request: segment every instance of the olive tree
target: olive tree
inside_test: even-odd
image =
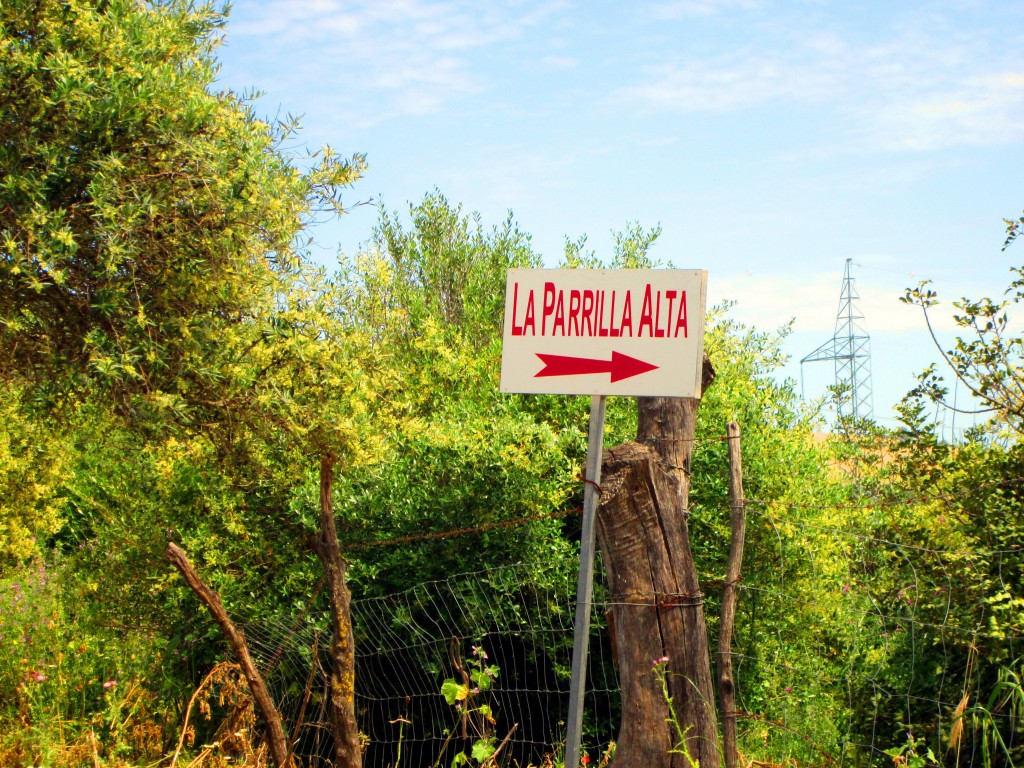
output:
[[[75,0],[11,0],[0,6],[0,367],[0,376],[22,375],[43,392],[66,392],[87,382],[108,391],[130,411],[142,401],[184,408],[219,388],[223,373],[207,353],[220,345],[223,332],[273,305],[283,277],[296,267],[296,235],[317,208],[341,209],[341,190],[360,176],[365,162],[359,155],[343,160],[327,150],[306,161],[307,172],[281,146],[296,125],[258,120],[249,97],[214,90],[217,65],[214,53],[222,37],[226,14],[212,3]]]

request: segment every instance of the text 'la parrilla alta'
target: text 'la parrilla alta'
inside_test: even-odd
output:
[[[511,336],[569,337],[688,338],[686,290],[663,289],[647,284],[642,291],[594,289],[558,289],[554,282],[545,282],[539,305],[535,290],[531,288],[520,297],[518,281],[513,288]]]

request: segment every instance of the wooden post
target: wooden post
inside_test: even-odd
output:
[[[334,768],[360,768],[362,760],[355,710],[355,651],[350,609],[351,595],[346,582],[347,563],[342,556],[338,540],[332,498],[334,457],[327,455],[322,458],[320,472],[320,530],[314,541],[314,547],[324,569],[331,607],[332,631],[329,714],[334,740]]]
[[[730,422],[727,427],[728,451],[730,474],[731,536],[727,573],[723,589],[718,652],[718,683],[722,721],[723,745],[726,768],[739,768],[735,695],[731,647],[743,554],[745,533],[745,504],[743,492],[740,435],[740,426],[735,422]]]
[[[678,637],[669,634],[665,655],[669,656],[670,689],[680,722],[688,730],[687,739],[690,756],[704,768],[718,768],[720,763],[717,716],[714,699],[714,684],[711,671],[709,642],[702,595],[690,546],[688,529],[690,470],[700,400],[692,398],[638,398],[638,441],[649,445],[665,464],[678,483],[675,504],[666,504],[662,515],[671,566],[675,572],[680,605],[672,610],[677,614]],[[705,355],[702,391],[709,387],[714,377],[714,371]],[[677,757],[673,764],[691,768]]]
[[[699,400],[674,398],[639,398],[638,441],[605,451],[598,533],[609,584],[623,711],[616,747],[615,764],[648,768],[690,768],[698,761],[701,768],[718,768],[720,763],[716,712],[703,600],[689,542],[687,519],[690,462]],[[682,744],[668,721],[670,713],[651,662],[668,656],[669,691],[677,719],[685,734]],[[713,377],[713,370],[705,358],[705,389]]]
[[[274,764],[279,768],[284,768],[291,765],[289,744],[284,731],[281,717],[268,691],[265,683],[251,658],[243,633],[235,627],[223,607],[219,595],[204,583],[180,547],[172,542],[167,547],[167,557],[182,575],[186,582],[207,608],[224,633],[239,661],[239,665],[248,683],[256,705],[266,724],[268,745]]]

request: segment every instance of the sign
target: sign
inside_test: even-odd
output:
[[[511,269],[507,277],[501,377],[501,391],[521,393],[693,397],[700,397],[707,271],[698,270],[577,270]]]

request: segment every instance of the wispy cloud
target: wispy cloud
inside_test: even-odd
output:
[[[761,0],[669,0],[663,2],[656,3],[651,10],[651,16],[656,19],[665,20],[671,20],[689,17],[713,16],[720,13],[741,10],[748,10],[762,5]]]
[[[750,272],[730,275],[719,275],[709,283],[709,304],[728,300],[738,302],[730,315],[745,324],[764,330],[778,328],[792,321],[794,331],[820,335],[822,343],[834,334],[839,306],[841,276],[833,272],[802,275],[800,276]],[[855,278],[854,283],[858,298],[855,303],[862,318],[856,322],[866,333],[922,333],[927,329],[920,308],[898,301],[905,287],[916,282],[912,276],[875,275],[866,278]],[[933,328],[944,333],[957,331],[949,305],[936,309],[931,315]]]
[[[581,63],[579,58],[571,56],[547,55],[540,59],[541,65],[548,69],[577,69]]]
[[[391,117],[439,111],[455,99],[480,92],[487,86],[476,58],[480,52],[515,39],[538,26],[563,6],[560,0],[550,0],[507,7],[482,5],[459,1],[412,0],[345,2],[338,0],[308,0],[299,4],[290,0],[236,6],[228,40],[231,45],[276,48],[275,54],[302,63],[295,71],[278,73],[277,78],[330,78],[331,98],[351,101],[352,107],[344,116],[358,124],[372,125]]]
[[[779,102],[816,101],[829,91],[831,79],[827,70],[807,68],[801,65],[751,54],[731,61],[692,61],[685,65],[664,65],[650,69],[646,82],[618,90],[612,97],[617,100],[634,103],[651,109],[684,112],[731,112]]]
[[[1005,71],[967,77],[947,88],[935,86],[933,90],[902,102],[896,99],[880,106],[874,120],[864,124],[864,132],[871,142],[888,149],[929,150],[958,145],[1002,145],[1021,141],[1024,137],[1024,66],[1018,71]]]
[[[449,168],[440,181],[446,189],[455,189],[473,201],[476,208],[489,211],[492,216],[499,217],[507,208],[509,200],[526,200],[547,195],[566,194],[573,159],[568,152],[546,150],[542,152],[525,148],[519,144],[490,145],[480,154],[488,160],[476,163],[472,168]],[[551,253],[546,255],[554,258],[559,254]]]
[[[862,149],[906,151],[970,145],[1001,145],[1024,140],[1024,56],[1015,47],[992,47],[995,41],[983,33],[963,34],[946,28],[931,32],[910,24],[881,33],[866,43],[861,35],[819,27],[806,29],[755,23],[740,45],[724,44],[716,53],[690,51],[671,62],[649,67],[636,82],[613,92],[610,98],[617,108],[627,107],[657,113],[729,113],[760,108],[810,107],[837,126],[842,143]]]

